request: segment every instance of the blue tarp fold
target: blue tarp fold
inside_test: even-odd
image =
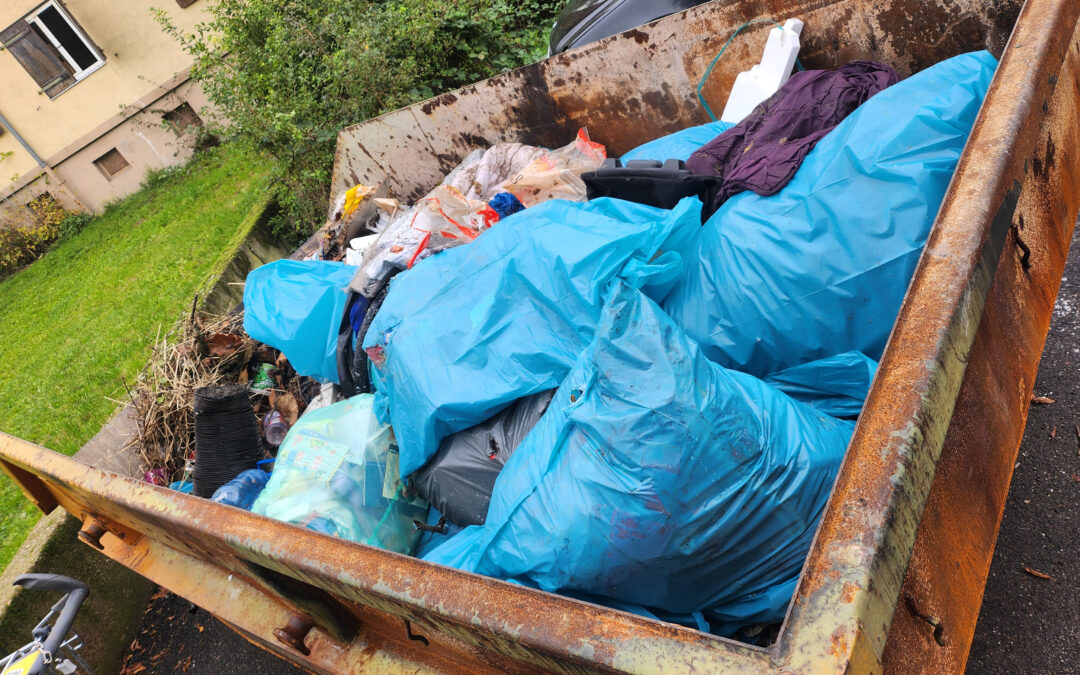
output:
[[[860,413],[878,364],[860,352],[847,352],[838,355],[798,365],[772,374],[764,378],[766,382],[797,400],[806,403],[820,412],[836,417],[855,417]]]

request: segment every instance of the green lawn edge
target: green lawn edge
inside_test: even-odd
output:
[[[121,377],[131,384],[145,363],[157,334],[168,330],[189,311],[195,292],[205,294],[242,245],[268,204],[270,166],[265,159],[228,144],[198,157],[186,167],[168,171],[145,189],[108,208],[81,233],[57,245],[32,265],[0,282],[0,430],[71,456],[115,414],[125,395]],[[5,568],[40,515],[6,476],[0,475],[0,569]]]

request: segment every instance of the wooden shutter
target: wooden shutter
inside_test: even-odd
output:
[[[25,20],[20,19],[5,30],[0,31],[0,45],[9,50],[16,59],[51,99],[76,82],[71,67],[64,61],[51,44],[47,43]]]

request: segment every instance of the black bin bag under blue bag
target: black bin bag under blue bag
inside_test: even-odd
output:
[[[609,286],[596,335],[563,381],[543,417],[519,445],[496,480],[485,525],[468,527],[424,555],[424,559],[550,591],[600,600],[623,609],[639,607],[657,615],[685,617],[701,611],[716,632],[729,632],[741,625],[781,621],[854,425],[828,416],[790,398],[754,377],[710,363],[696,344],[646,295],[617,279]]]
[[[994,56],[978,51],[945,60],[874,95],[819,142],[784,189],[766,198],[747,191],[729,199],[704,225],[681,278],[661,306],[719,364],[761,376],[821,358],[854,351],[879,359],[943,198],[996,67]]]

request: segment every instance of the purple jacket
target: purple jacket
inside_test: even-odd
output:
[[[772,96],[760,104],[743,120],[692,154],[686,167],[696,173],[720,177],[724,181],[712,205],[706,205],[706,211],[714,211],[731,196],[748,189],[760,195],[772,195],[784,187],[795,174],[806,155],[821,138],[870,97],[898,81],[895,71],[889,66],[869,61],[853,61],[834,71],[821,70],[797,72]]]

